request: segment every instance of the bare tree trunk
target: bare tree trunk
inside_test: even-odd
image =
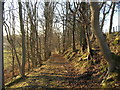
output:
[[[30,69],[30,54],[29,50],[30,52],[30,47],[29,46],[30,42],[28,41],[30,41],[29,37],[29,33],[28,22],[28,16],[27,18],[27,33],[26,31],[27,36],[26,34],[27,42],[26,40],[27,45],[26,50],[27,48],[27,55],[26,59],[27,57],[28,67],[28,72]]]
[[[41,66],[42,62],[42,55],[41,57],[42,51],[42,47],[41,43],[42,45],[41,39],[42,38],[38,37],[39,45],[39,63]]]
[[[54,8],[54,3],[46,2],[45,3],[44,13],[45,19],[45,40],[44,45],[45,43],[45,51],[44,49],[45,53],[45,59],[46,61],[49,57],[50,55],[51,57],[52,47],[52,41],[53,27],[52,29],[53,22]]]
[[[46,61],[49,57],[48,53],[49,53],[48,40],[49,27],[49,23],[48,19],[49,21],[48,17],[49,13],[48,15],[49,11],[48,12],[49,2],[46,2],[45,4],[45,8],[44,12],[46,21],[45,22],[45,43],[44,41],[45,49],[44,47],[45,51],[44,49],[45,53],[45,59]]]
[[[65,38],[66,34],[65,25],[65,21],[63,16],[63,54],[66,50],[66,45],[65,41],[66,39]]]
[[[87,47],[87,43],[85,31],[86,27],[82,25],[78,26],[80,27],[80,37],[79,42],[80,40],[80,45],[81,53],[85,52],[84,51]]]
[[[20,73],[21,75],[21,64],[19,60],[17,52],[14,44],[13,41],[12,37],[10,33],[10,28],[9,27],[5,22],[4,20],[4,22],[5,30],[7,34],[7,39],[9,43],[14,51],[14,55],[15,54],[18,65]],[[8,31],[7,29],[8,27]]]
[[[115,61],[112,59],[111,52],[107,44],[102,32],[100,29],[99,20],[99,11],[98,2],[92,2],[90,3],[91,9],[91,27],[93,31],[94,31],[97,38],[98,42],[100,46],[100,48],[102,52],[102,53],[107,61],[108,61],[109,65],[109,72],[111,72],[115,70]]]
[[[59,34],[58,36],[58,50],[60,54],[61,52],[61,39]]]
[[[73,40],[73,51],[77,50],[76,49],[75,44],[75,26],[76,22],[75,24],[76,20],[75,22],[76,17],[76,13],[74,13],[73,16],[73,28],[72,32],[73,38],[72,36]]]
[[[37,22],[36,17],[36,6],[37,2],[33,5],[31,5],[31,8],[29,2],[26,2],[26,6],[28,11],[28,14],[30,22],[30,46],[31,52],[30,50],[31,58],[30,56],[32,63],[32,67],[37,67],[37,49],[36,51],[37,47],[36,49],[37,44],[36,39],[37,41],[37,30],[36,26],[37,28],[36,24],[36,20]]]
[[[80,45],[80,49],[82,54],[83,52],[82,46],[82,42],[83,38],[82,40],[83,36],[82,31],[83,33],[82,29],[83,30],[81,23],[79,26],[80,30],[80,39],[79,37]]]
[[[0,11],[0,52],[1,50],[0,55],[0,63],[1,61],[0,66],[0,75],[1,73],[0,78],[0,88],[1,90],[5,88],[4,85],[4,67],[3,54],[3,14],[4,6],[4,2],[0,1],[0,8],[1,6]]]
[[[91,59],[93,54],[92,55],[92,50],[91,45],[90,36],[89,32],[90,32],[89,28],[91,27],[87,26],[86,27],[86,36],[87,48],[88,56],[88,60],[90,60]]]
[[[22,35],[22,58],[21,71],[21,76],[24,77],[25,75],[25,63],[26,57],[26,53],[25,40],[25,33],[23,21],[22,14],[22,6],[21,1],[18,2],[19,6],[19,14],[20,24],[20,28]]]
[[[12,33],[13,37],[13,42],[15,46],[16,39],[15,41],[15,18],[13,10],[12,12],[12,31],[13,29]],[[14,49],[12,47],[12,74],[13,78],[15,74],[14,72],[15,64],[15,58]],[[13,2],[13,1],[12,0],[12,2]],[[13,6],[13,8],[14,8],[14,7]]]
[[[12,48],[12,77],[14,77],[15,73],[14,75],[14,70],[15,62],[14,64],[15,59],[14,54],[14,50]]]
[[[69,16],[69,6],[70,2],[66,2],[66,10],[65,23],[65,50],[67,50],[70,46],[71,48],[71,44],[72,40],[70,39],[73,39],[69,37],[71,37],[71,30],[67,27],[69,27],[69,20],[68,22]]]
[[[85,32],[86,27],[84,26],[82,26],[83,30],[82,28],[82,50],[84,53],[85,49],[87,49],[87,44]]]

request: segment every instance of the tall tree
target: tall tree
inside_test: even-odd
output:
[[[20,26],[20,30],[22,34],[22,58],[21,71],[21,76],[24,77],[25,75],[25,63],[26,57],[26,53],[25,40],[25,32],[23,20],[22,13],[22,6],[21,1],[18,1],[19,7],[19,14]]]
[[[15,16],[13,10],[12,12],[12,28],[13,32],[12,30],[13,40],[14,45],[15,44],[15,40],[16,42],[15,37]],[[14,78],[14,74],[15,62],[15,58],[14,49],[12,47],[12,75]],[[12,6],[12,10],[14,7],[15,6]],[[12,2],[13,4],[13,1]]]
[[[67,19],[68,19],[68,2],[66,2],[66,17],[65,16],[63,16],[62,21],[63,21],[63,52],[66,51],[67,48],[66,48],[66,31],[67,31]],[[65,11],[64,10],[62,10],[63,11],[63,15]],[[66,19],[65,19],[66,18]],[[66,26],[66,27],[65,27]]]
[[[3,70],[4,70],[3,66],[4,68],[3,64],[4,66],[3,62],[4,64],[3,57],[3,16],[4,4],[1,0],[0,3],[0,8],[1,6],[0,11],[0,52],[1,50],[0,55],[0,63],[1,61],[0,66],[0,75],[1,73],[0,80],[0,89],[2,90],[4,87],[4,73]]]
[[[26,2],[26,6],[29,19],[30,23],[29,21],[30,27],[30,55],[31,53],[30,58],[32,62],[32,67],[37,67],[38,62],[38,58],[39,60],[37,53],[38,55],[37,51],[38,53],[38,33],[37,26],[38,28],[37,21],[38,23],[37,18],[37,2],[34,3],[30,2]]]
[[[71,7],[69,2],[69,8],[72,13],[73,17],[73,24],[72,35],[72,39],[73,45],[72,48],[74,52],[76,50],[75,41],[75,35],[76,23],[76,14],[78,10],[78,4],[76,8],[76,3],[74,1],[74,7],[73,11]]]
[[[119,70],[120,70],[120,66],[117,60],[119,59],[115,54],[111,53],[110,49],[109,48],[107,42],[106,44],[106,39],[105,39],[101,30],[100,31],[99,18],[99,13],[100,15],[99,11],[99,7],[98,2],[92,2],[90,3],[91,11],[91,27],[93,31],[94,31],[96,36],[101,50],[103,55],[108,63],[109,65],[108,72],[109,74],[113,72],[115,72]]]
[[[52,29],[53,25],[53,21],[54,9],[54,3],[53,2],[49,3],[51,2],[45,2],[44,14],[45,20],[45,40],[44,45],[45,43],[45,49],[44,47],[45,51],[44,49],[45,53],[45,60],[47,60],[51,54],[52,48],[52,41],[53,27]]]
[[[4,19],[4,24],[5,30],[7,35],[6,36],[9,43],[11,47],[14,51],[15,56],[17,61],[20,73],[21,75],[21,65],[18,55],[18,53],[15,47],[15,42],[14,44],[13,40],[10,29],[9,25],[5,22],[5,21]]]
[[[30,69],[30,53],[29,48],[30,50],[30,44],[29,46],[30,42],[29,32],[28,21],[28,16],[27,19],[27,23],[26,21],[27,25],[26,38],[26,45],[27,43],[26,47],[27,51],[26,50],[27,56],[26,54],[26,59],[28,63],[28,72]]]

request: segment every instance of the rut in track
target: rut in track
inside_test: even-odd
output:
[[[25,80],[23,80],[20,82],[10,87],[13,88],[21,88],[19,87],[24,88],[78,88],[93,87],[91,86],[96,87],[96,85],[95,83],[99,84],[97,83],[99,82],[92,82],[94,81],[90,79],[89,75],[86,74],[82,75],[77,74],[77,71],[75,71],[72,64],[62,56],[57,54],[55,54],[51,56],[49,60],[44,63],[44,65],[43,65],[39,68],[34,69],[34,71],[29,74]]]

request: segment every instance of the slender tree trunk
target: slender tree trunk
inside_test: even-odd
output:
[[[38,42],[39,40],[39,63],[41,66],[42,62],[42,55],[41,57],[42,53],[42,47],[41,43],[42,45],[41,38],[42,37],[37,37],[39,38]]]
[[[75,26],[76,22],[75,24],[76,20],[75,22],[76,17],[76,13],[74,13],[73,16],[73,28],[72,32],[73,36],[73,51],[77,50],[76,49],[75,44]]]
[[[4,83],[4,67],[3,54],[3,16],[4,6],[4,2],[0,1],[0,8],[1,6],[0,11],[0,52],[1,50],[0,55],[0,63],[1,61],[0,66],[0,75],[1,73],[0,78],[0,88],[1,90],[5,88]]]
[[[58,35],[58,47],[59,51],[58,49],[59,53],[61,53],[61,42],[60,35]]]
[[[28,35],[26,35],[27,41],[27,48],[26,46],[27,52],[27,56],[28,68],[28,72],[30,69],[30,53],[29,50],[30,52],[29,48],[30,50],[29,46],[30,42],[28,41],[30,41],[29,37],[29,33],[28,22],[28,16],[27,18],[27,30],[26,34]]]
[[[45,51],[44,49],[45,53],[45,60],[46,60],[51,56],[52,48],[52,38],[53,30],[52,25],[53,27],[53,22],[54,8],[54,3],[46,2],[45,3],[44,13],[45,19],[45,43],[44,41],[45,47]]]
[[[85,32],[86,27],[83,25],[82,28],[83,28],[82,31],[82,49],[84,50],[82,50],[84,53],[85,49],[87,49],[87,42]]]
[[[18,2],[19,6],[19,14],[20,24],[20,28],[22,35],[22,58],[21,71],[21,76],[24,77],[25,75],[25,63],[26,57],[26,53],[25,40],[25,33],[23,21],[22,14],[22,6],[21,1]]]
[[[15,18],[13,10],[12,13],[12,31],[13,29],[12,33],[13,37],[13,41],[14,45],[16,44],[15,41],[16,43],[15,36]],[[13,78],[15,74],[14,72],[15,64],[15,58],[14,49],[12,47],[12,74]],[[14,8],[14,7],[13,6],[13,8]]]
[[[82,42],[83,38],[82,40],[83,36],[83,31],[81,23],[79,26],[80,28],[80,40],[79,38],[80,43],[80,47],[81,53],[83,53],[82,44]]]
[[[90,33],[89,28],[91,27],[87,26],[86,27],[86,37],[87,47],[88,57],[88,61],[92,56],[92,50],[91,45],[89,31]]]
[[[37,56],[37,62],[40,67],[42,63],[41,62],[42,58],[41,60],[41,43],[38,33],[39,28],[38,27],[38,20],[37,22],[38,14],[38,8],[36,11],[36,42],[37,40],[36,45],[37,43],[36,48],[36,50],[37,54],[36,52]]]
[[[14,77],[15,73],[14,74],[14,70],[15,62],[14,64],[15,59],[14,54],[14,50],[12,48],[12,77]]]
[[[63,54],[66,50],[66,46],[65,39],[66,34],[65,27],[65,21],[63,16]]]
[[[7,34],[7,39],[9,43],[14,51],[15,56],[17,61],[20,73],[21,75],[21,64],[19,60],[17,52],[15,46],[13,42],[12,36],[11,36],[9,27],[4,21],[5,30]],[[7,29],[8,27],[8,31]],[[6,29],[6,27],[7,27],[7,28]]]

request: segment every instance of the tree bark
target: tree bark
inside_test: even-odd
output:
[[[92,2],[90,3],[91,13],[91,27],[94,32],[96,36],[101,50],[103,55],[109,64],[109,70],[108,68],[109,71],[107,72],[113,72],[115,68],[115,63],[113,59],[112,60],[111,52],[107,44],[102,32],[100,29],[99,20],[99,9],[98,2]]]
[[[14,47],[15,45],[15,41],[16,43],[15,36],[15,18],[13,10],[12,12],[12,28],[13,32],[12,30],[13,39]],[[14,74],[15,62],[15,58],[14,49],[12,48],[11,52],[12,50],[12,75],[14,78],[15,72]],[[14,7],[13,6],[13,8],[14,8]]]
[[[83,38],[82,40],[83,36],[83,29],[81,24],[79,25],[80,31],[80,35],[79,39],[80,43],[80,47],[81,53],[83,53],[82,44]]]
[[[73,16],[73,27],[72,34],[73,38],[72,36],[73,42],[73,51],[77,50],[76,49],[75,44],[75,26],[76,22],[75,24],[76,19],[75,21],[76,17],[76,13],[74,13]]]
[[[0,75],[1,73],[0,78],[0,88],[1,90],[5,88],[4,83],[4,67],[3,54],[3,14],[4,6],[4,2],[0,1],[0,8],[1,6],[0,11],[0,52],[1,50],[0,55],[0,63],[1,61],[0,66]]]
[[[65,25],[65,21],[63,16],[63,54],[66,50],[66,42],[65,44],[66,39],[65,38],[66,34]]]
[[[22,14],[22,6],[21,1],[18,2],[19,6],[19,16],[20,24],[20,28],[22,35],[22,58],[21,71],[21,76],[24,77],[25,75],[25,63],[26,57],[26,53],[25,40],[25,33],[23,21]]]
[[[54,8],[54,3],[50,2],[52,3],[48,2],[45,2],[44,14],[45,20],[45,43],[44,41],[45,47],[44,49],[45,53],[45,60],[46,60],[51,56],[52,48],[52,40],[53,30],[52,25],[53,27],[53,22]]]
[[[30,42],[28,41],[30,41],[29,37],[29,33],[28,22],[28,16],[27,19],[27,30],[26,35],[27,33],[26,37],[27,43],[26,41],[27,45],[27,48],[26,46],[27,52],[27,56],[26,56],[28,64],[28,71],[30,71],[30,51],[29,53],[30,45],[29,47]]]

